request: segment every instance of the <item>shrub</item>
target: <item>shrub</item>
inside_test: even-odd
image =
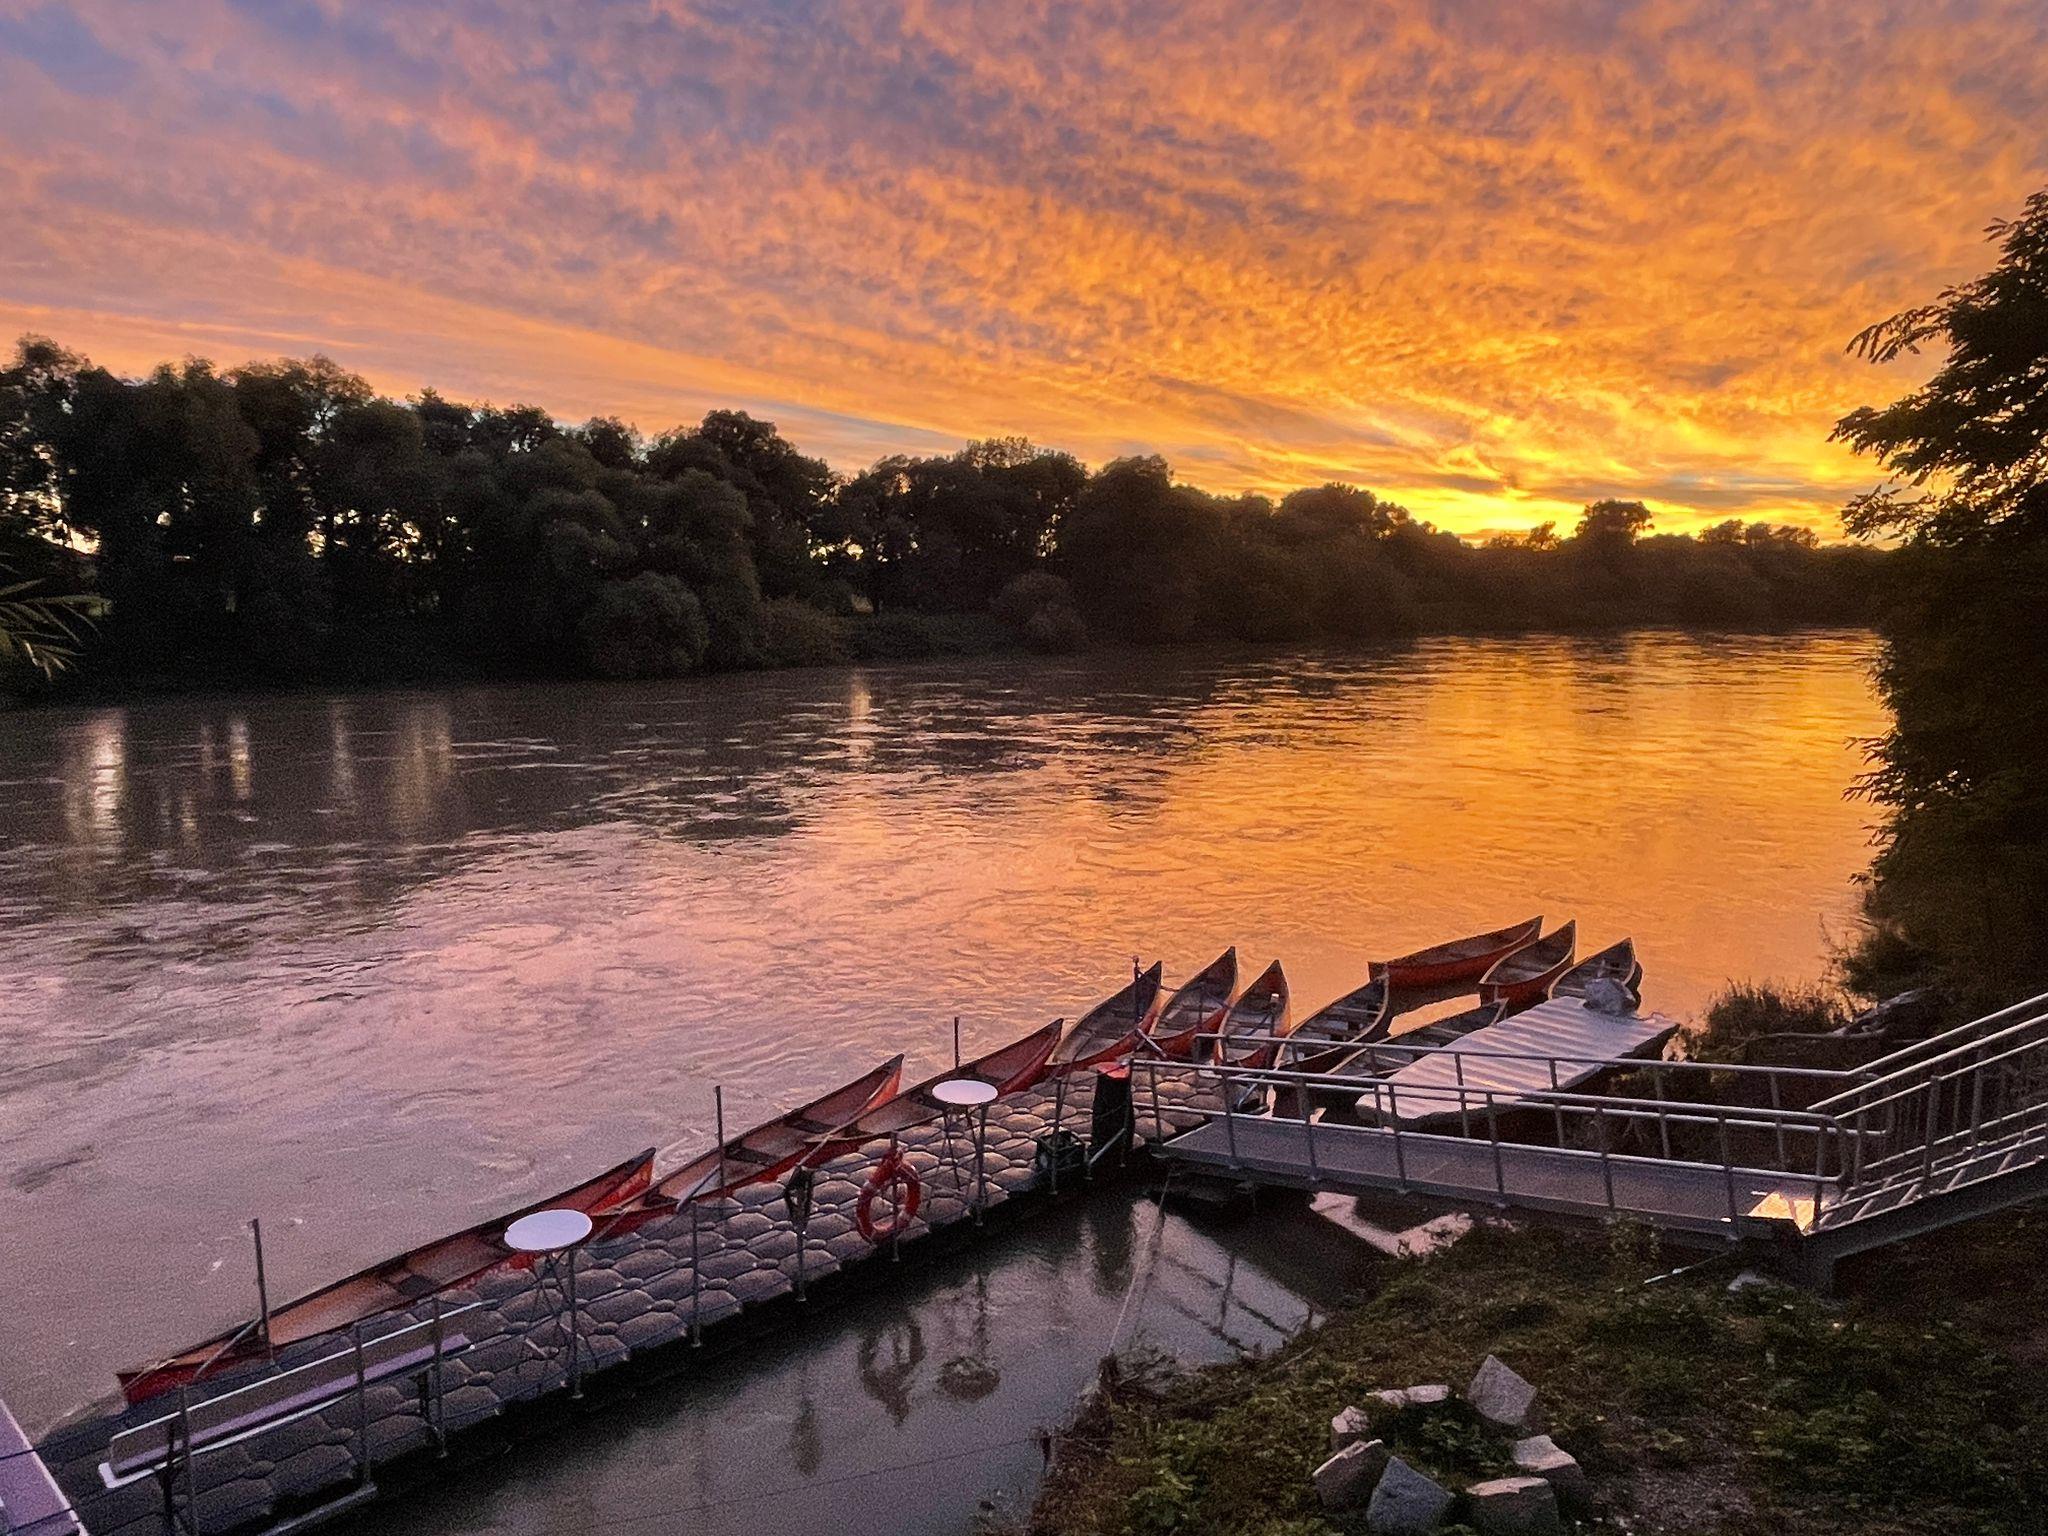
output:
[[[1705,1027],[1688,1041],[1688,1054],[1697,1060],[1740,1063],[1754,1040],[1769,1035],[1830,1033],[1849,1022],[1849,1010],[1838,992],[1819,985],[1739,982],[1730,984],[1709,1006]]]
[[[688,672],[702,660],[709,638],[708,624],[695,596],[679,579],[646,571],[630,580],[606,582],[578,621],[578,637],[586,662],[601,675],[616,678],[668,676]]]
[[[795,667],[828,665],[845,660],[840,622],[806,603],[784,597],[766,602],[761,610],[762,630],[760,645],[763,664],[770,667]]]

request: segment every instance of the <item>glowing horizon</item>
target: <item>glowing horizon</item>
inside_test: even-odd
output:
[[[1598,496],[1644,499],[1670,531],[1740,515],[1834,530],[1835,510],[1876,471],[1824,439],[1840,413],[1894,395],[1913,372],[1874,370],[1842,353],[1854,331],[1986,266],[1982,229],[2048,178],[2048,12],[2026,3],[1798,7],[1663,0],[1633,6],[1389,4],[1288,13],[1209,0],[1117,6],[927,0],[655,0],[562,11],[525,0],[450,0],[390,9],[317,0],[182,0],[139,13],[112,0],[0,0],[0,328],[41,332],[125,373],[191,353],[223,364],[322,351],[386,391],[537,404],[565,420],[615,413],[651,433],[726,406],[755,411],[840,469],[1013,432],[1090,461],[1156,450],[1188,481],[1221,493],[1350,480],[1461,533],[1570,520]]]

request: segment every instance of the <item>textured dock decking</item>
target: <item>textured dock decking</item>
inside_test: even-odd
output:
[[[1655,1056],[1679,1028],[1677,1021],[1658,1015],[1607,1015],[1569,998],[1549,1000],[1425,1055],[1389,1074],[1380,1086],[1358,1099],[1359,1114],[1386,1123],[1397,1117],[1403,1125],[1423,1125],[1486,1111],[1489,1091],[1495,1109],[1507,1108],[1515,1099],[1538,1093],[1569,1089],[1599,1074],[1607,1060]]]
[[[592,1384],[613,1366],[685,1343],[695,1321],[708,1343],[748,1310],[796,1291],[799,1241],[777,1181],[698,1208],[694,1275],[690,1215],[651,1225],[629,1237],[590,1244],[577,1263],[582,1375]],[[444,1363],[443,1427],[451,1438],[537,1399],[567,1394],[566,1327],[530,1274],[502,1268],[443,1297],[447,1307],[484,1303],[462,1326],[477,1343]],[[356,1483],[356,1406],[352,1395],[320,1411],[198,1456],[192,1510],[206,1536],[253,1527],[345,1493]],[[65,1495],[95,1536],[159,1536],[167,1530],[162,1490],[152,1477],[109,1490],[98,1473],[112,1434],[177,1410],[174,1394],[131,1409],[111,1400],[104,1415],[57,1430],[43,1441],[44,1453]],[[820,1167],[802,1248],[807,1287],[866,1262],[889,1264],[893,1245],[869,1243],[855,1223],[859,1191],[885,1141]],[[973,1141],[957,1116],[950,1131],[938,1123],[903,1133],[899,1144],[926,1187],[921,1212],[899,1242],[906,1259],[932,1235],[971,1225],[976,1188]],[[1043,1188],[1034,1164],[1040,1136],[1052,1127],[1054,1095],[1047,1085],[999,1101],[990,1109],[984,1166],[989,1214]],[[368,1388],[368,1443],[374,1463],[432,1448],[434,1437],[412,1382],[393,1380]],[[1171,1072],[1162,1076],[1158,1125],[1149,1085],[1132,1095],[1136,1140],[1140,1145],[1197,1125],[1220,1105],[1207,1086]],[[1086,1139],[1095,1084],[1090,1073],[1068,1084],[1060,1125]],[[278,1351],[278,1369],[332,1353],[338,1338],[327,1336]],[[209,1394],[260,1378],[271,1366],[226,1371],[207,1384]],[[375,1320],[373,1335],[430,1315],[423,1307]]]
[[[1161,1150],[1171,1161],[1255,1175],[1262,1181],[1356,1192],[1391,1190],[1578,1215],[1631,1214],[1653,1219],[1661,1226],[1746,1236],[1790,1231],[1810,1218],[1816,1191],[1814,1179],[1761,1170],[1734,1169],[1731,1177],[1718,1167],[1616,1155],[1605,1158],[1579,1151],[1368,1126],[1306,1124],[1294,1119],[1239,1115],[1216,1118],[1175,1138]]]

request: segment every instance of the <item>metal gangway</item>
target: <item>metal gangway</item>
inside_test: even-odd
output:
[[[2048,1194],[2048,993],[1854,1068],[1811,1068],[1488,1051],[1481,1035],[1433,1051],[1392,1042],[1366,1049],[1339,1075],[1134,1058],[1137,1113],[1156,1103],[1159,1075],[1193,1073],[1210,1086],[1215,1110],[1203,1126],[1162,1140],[1158,1153],[1176,1166],[1258,1184],[1346,1192],[1414,1193],[1502,1209],[1638,1221],[1675,1234],[1773,1246],[1786,1266],[1824,1285],[1840,1258]],[[1461,1058],[1403,1094],[1402,1068],[1455,1049]],[[1509,1088],[1466,1083],[1467,1061],[1497,1068],[1472,1075],[1523,1084]],[[1237,1049],[1262,1037],[1233,1037]],[[1615,1091],[1591,1092],[1597,1078]]]

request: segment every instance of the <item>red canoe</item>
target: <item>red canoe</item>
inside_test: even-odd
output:
[[[1198,1035],[1216,1033],[1237,993],[1237,954],[1234,945],[1177,989],[1161,1010],[1151,1036],[1154,1045],[1168,1058],[1185,1059],[1196,1052]]]
[[[515,1256],[501,1241],[505,1228],[523,1216],[542,1210],[568,1208],[599,1215],[644,1195],[650,1188],[655,1151],[650,1149],[590,1180],[501,1216],[421,1246],[272,1309],[269,1340],[274,1348],[346,1329],[357,1322],[420,1302],[445,1289],[467,1282]],[[263,1341],[255,1325],[229,1330],[151,1367],[117,1373],[123,1394],[131,1405],[265,1354]]]
[[[1221,1025],[1217,1056],[1224,1065],[1263,1070],[1275,1059],[1276,1047],[1271,1041],[1257,1037],[1289,1035],[1292,1025],[1289,989],[1281,963],[1276,959],[1244,992],[1230,1008]],[[1236,1044],[1238,1036],[1255,1038]]]
[[[1385,1038],[1398,1011],[1392,1006],[1392,991],[1384,977],[1378,977],[1325,1006],[1293,1029],[1277,1063],[1284,1071],[1327,1072],[1352,1056],[1357,1046]]]
[[[1482,977],[1478,992],[1482,1003],[1500,1002],[1515,1010],[1545,999],[1552,985],[1573,966],[1576,938],[1575,921],[1567,921],[1559,929],[1501,958]]]
[[[1064,1026],[1057,1019],[1017,1041],[944,1072],[873,1107],[836,1133],[818,1142],[817,1154],[806,1161],[818,1162],[863,1145],[939,1119],[949,1108],[931,1093],[938,1083],[961,1079],[975,1079],[994,1086],[998,1097],[1021,1091],[1039,1080]]]
[[[1501,959],[1534,940],[1542,928],[1540,916],[1504,928],[1439,944],[1387,961],[1376,961],[1369,964],[1369,976],[1386,976],[1392,985],[1402,988],[1431,987],[1479,978]]]
[[[1156,963],[1115,994],[1095,1007],[1070,1029],[1050,1057],[1048,1075],[1065,1076],[1128,1054],[1155,1023],[1162,1002],[1161,981],[1163,965]]]

